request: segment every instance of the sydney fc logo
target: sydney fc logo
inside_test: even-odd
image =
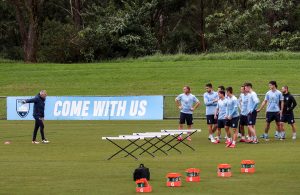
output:
[[[21,102],[25,100],[23,99],[17,99],[16,102],[16,111],[18,115],[22,118],[25,118],[28,114],[30,110],[30,104],[24,104]]]

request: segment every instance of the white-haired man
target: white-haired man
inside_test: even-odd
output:
[[[36,139],[36,138],[38,130],[39,128],[40,130],[42,141],[42,143],[49,143],[49,141],[45,138],[44,131],[44,118],[45,102],[47,95],[47,94],[46,90],[43,90],[39,92],[34,98],[25,100],[21,103],[34,103],[33,116],[35,120],[35,124],[33,133],[32,142],[34,144],[39,144],[39,143]]]

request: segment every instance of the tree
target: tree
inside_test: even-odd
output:
[[[16,19],[18,23],[20,33],[23,47],[24,57],[24,61],[28,63],[31,62],[37,62],[38,40],[39,14],[42,8],[43,2],[43,0],[10,0],[10,2],[14,5],[15,9]]]
[[[284,37],[285,33],[281,34],[291,26],[289,22],[290,12],[294,12],[295,3],[291,0],[252,0],[254,1],[244,2],[242,1],[234,5],[231,5],[230,1],[224,1],[223,6],[225,6],[215,10],[215,12],[206,17],[206,37],[210,45],[210,49],[213,51],[225,51],[232,50],[236,51],[243,50],[256,50],[267,51],[272,50],[277,43]],[[289,43],[289,48],[298,48],[293,46],[293,43],[299,43],[293,39],[298,37],[297,30],[290,35],[292,39]],[[272,41],[275,37],[276,41]],[[280,39],[276,39],[277,36]]]
[[[2,1],[0,1],[0,19],[1,17],[0,24],[0,54],[1,58],[12,59],[21,60],[23,55],[22,54],[22,50],[20,47],[20,38],[18,29],[18,25],[16,21],[15,14],[12,10],[14,10],[14,7],[10,4],[6,2]]]
[[[158,52],[165,54],[231,51],[251,50],[255,51],[286,50],[299,51],[300,33],[300,0],[294,0],[153,0],[64,0],[60,1],[54,0],[0,0],[0,58],[19,59],[23,58],[27,62],[45,61],[58,62],[70,62],[89,61],[127,57],[137,57],[152,54]]]
[[[71,13],[73,20],[75,26],[77,30],[80,30],[81,29],[83,24],[82,21],[81,13],[82,5],[81,0],[70,0]]]
[[[86,9],[86,13],[84,15],[84,20],[87,21],[83,30],[78,33],[82,42],[81,47],[81,52],[86,61],[125,57],[136,57],[153,54],[155,51],[157,45],[155,37],[150,26],[151,12],[150,12],[155,4],[149,3],[144,3],[139,0],[123,1],[110,2],[104,5],[92,4]]]

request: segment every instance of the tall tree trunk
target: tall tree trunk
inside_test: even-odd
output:
[[[81,0],[70,0],[71,12],[74,24],[77,30],[80,30],[82,27],[83,23],[82,19],[81,14],[82,5]]]
[[[24,61],[27,62],[37,62],[38,40],[38,25],[37,21],[34,21],[30,22],[28,30],[27,37],[23,44],[24,52]]]
[[[163,14],[160,14],[159,17],[159,25],[158,38],[158,42],[160,50],[162,50],[162,46],[164,34],[164,18]]]
[[[43,0],[11,0],[11,1],[15,8],[16,14],[16,19],[18,23],[22,41],[23,47],[24,57],[24,61],[27,63],[33,63],[37,62],[38,40],[38,24],[39,12],[43,3]],[[27,19],[27,24],[26,21],[26,17]]]
[[[162,51],[162,45],[164,33],[164,21],[163,10],[160,8],[159,8],[155,10],[151,18],[151,28],[156,29],[155,31],[155,35],[157,40],[157,44],[156,48]]]
[[[206,47],[204,35],[205,17],[204,19],[204,0],[200,0],[200,31],[199,33],[202,51],[204,52],[206,51]]]

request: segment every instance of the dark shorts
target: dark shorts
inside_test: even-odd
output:
[[[217,119],[214,118],[214,115],[206,115],[207,123],[208,124],[217,124]]]
[[[248,124],[248,120],[246,115],[240,115],[240,119],[239,124],[241,126],[247,126]]]
[[[233,128],[237,128],[238,127],[239,117],[233,117],[235,118],[230,119],[232,120],[226,119],[226,123],[225,126]]]
[[[269,123],[270,123],[275,120],[275,122],[280,122],[280,116],[279,112],[267,112],[266,115],[266,122]]]
[[[294,118],[294,114],[293,113],[291,114],[283,114],[280,121],[286,123],[290,124],[294,124],[295,122]]]
[[[193,123],[193,115],[191,114],[182,113],[181,111],[180,115],[180,119],[179,123],[181,124],[185,124],[186,123],[188,125],[192,125]]]
[[[224,128],[226,124],[226,120],[224,119],[219,119],[221,120],[217,120],[217,128]]]
[[[255,125],[256,124],[257,112],[255,109],[253,112],[247,115],[247,124],[250,125]]]

